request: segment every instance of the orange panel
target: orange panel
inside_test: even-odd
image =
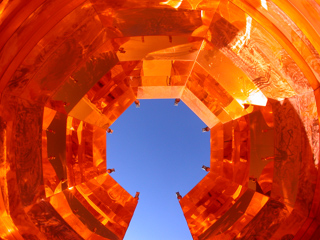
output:
[[[183,211],[192,235],[195,239],[204,232],[211,226],[227,211],[231,208],[235,201],[238,197],[240,192],[238,194],[239,185],[224,178],[214,173],[209,172],[189,193],[180,200],[180,204]]]

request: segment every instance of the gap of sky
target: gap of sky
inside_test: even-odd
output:
[[[182,196],[186,195],[207,173],[201,169],[202,165],[210,166],[210,132],[203,133],[202,128],[207,126],[182,102],[175,108],[173,99],[160,100],[140,100],[141,108],[136,108],[134,103],[109,127],[115,132],[107,135],[107,168],[115,168],[116,172],[110,175],[133,196],[140,191],[140,199],[126,234],[123,240],[193,240],[175,193],[179,191]]]

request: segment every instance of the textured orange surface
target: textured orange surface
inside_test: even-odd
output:
[[[16,1],[4,0],[0,5],[0,239],[123,239],[138,200],[129,194],[107,174],[106,143],[106,130],[137,99],[171,98],[181,99],[211,130],[210,171],[198,185],[179,201],[194,240],[227,239],[319,239],[320,233],[319,115],[320,45],[320,6],[318,0],[301,1],[297,0],[118,0],[50,0]]]

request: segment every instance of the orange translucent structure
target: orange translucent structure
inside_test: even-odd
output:
[[[167,98],[180,99],[211,129],[211,164],[209,173],[197,186],[181,199],[180,203],[194,240],[227,239],[320,239],[319,113],[320,47],[320,0],[301,1],[297,0],[120,0],[53,0],[13,1],[5,0],[0,3],[0,226],[0,239],[123,239],[138,200],[130,195],[107,173],[106,146],[106,131],[119,116],[137,99]]]

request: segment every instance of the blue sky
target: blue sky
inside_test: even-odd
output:
[[[124,240],[193,240],[175,194],[178,190],[183,197],[207,174],[201,169],[202,165],[210,166],[210,132],[202,133],[202,128],[206,126],[182,101],[175,108],[173,99],[159,100],[140,100],[141,107],[137,109],[133,103],[116,121],[110,128],[115,132],[107,135],[107,168],[115,168],[116,172],[112,173],[112,177],[133,196],[138,190],[140,194],[140,199]]]

